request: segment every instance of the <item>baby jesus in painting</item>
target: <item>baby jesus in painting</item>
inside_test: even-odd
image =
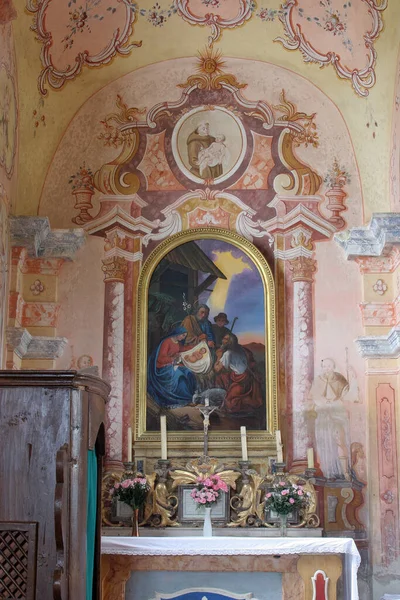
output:
[[[193,363],[194,363],[202,359],[205,353],[206,355],[207,351],[208,350],[204,347],[203,347],[189,355],[185,357],[186,362]]]
[[[203,176],[203,173],[206,171],[207,167],[213,167],[217,165],[221,164],[227,160],[229,154],[226,146],[224,142],[226,138],[223,134],[218,134],[216,137],[214,142],[210,144],[209,148],[205,148],[199,152],[198,157],[200,175]]]

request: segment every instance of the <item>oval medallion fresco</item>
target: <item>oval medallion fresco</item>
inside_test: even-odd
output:
[[[245,155],[247,145],[245,130],[240,120],[233,113],[222,107],[213,107],[201,106],[188,112],[180,118],[175,127],[172,138],[172,150],[174,158],[179,168],[186,177],[198,183],[211,182],[218,183],[226,180],[234,174],[239,167]]]

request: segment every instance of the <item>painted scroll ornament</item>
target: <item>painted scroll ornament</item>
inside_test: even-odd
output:
[[[209,46],[212,46],[214,42],[218,40],[221,35],[223,29],[231,29],[241,25],[247,20],[251,18],[253,7],[253,3],[248,0],[175,0],[175,4],[179,15],[186,21],[193,25],[208,26],[212,29],[208,40]]]
[[[282,6],[279,16],[284,28],[286,38],[279,37],[274,39],[290,50],[300,49],[305,62],[315,62],[322,67],[331,64],[340,78],[351,80],[354,89],[357,94],[366,97],[376,81],[375,70],[377,55],[374,44],[383,28],[381,13],[387,8],[387,0],[356,0],[346,3],[341,0],[322,0],[316,3],[312,0],[286,0]]]
[[[116,54],[128,55],[134,47],[141,46],[142,42],[128,42],[133,30],[133,24],[136,19],[136,4],[128,0],[88,0],[85,4],[71,0],[67,2],[60,0],[27,0],[27,10],[34,14],[34,23],[31,28],[36,34],[38,41],[42,43],[41,59],[43,68],[38,80],[39,92],[47,96],[46,84],[55,89],[61,89],[67,81],[75,79],[82,71],[83,66],[99,66],[109,63]]]

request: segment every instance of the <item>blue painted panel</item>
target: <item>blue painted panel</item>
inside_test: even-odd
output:
[[[226,596],[213,597],[206,591],[212,588],[225,591],[227,594],[231,593],[235,598],[239,595],[244,595],[251,593],[254,600],[282,600],[282,577],[280,573],[242,572],[190,572],[150,571],[133,572],[126,586],[126,600],[151,600],[157,597],[165,598],[171,595],[193,588],[201,588],[204,592],[193,592],[190,598],[186,595],[178,600],[202,600],[203,596],[207,596],[208,600],[227,600]]]

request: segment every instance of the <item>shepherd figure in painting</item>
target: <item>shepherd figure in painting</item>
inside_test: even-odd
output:
[[[179,326],[169,333],[169,335],[162,339],[155,351],[150,355],[148,363],[148,392],[159,406],[168,407],[172,407],[183,406],[191,403],[196,387],[196,380],[194,374],[186,367],[181,364],[180,352],[183,350],[183,344],[188,332],[184,327]]]
[[[214,319],[215,324],[212,325],[212,329],[215,339],[216,348],[220,348],[222,345],[222,341],[225,335],[229,334],[231,330],[226,327],[229,323],[226,313],[220,312]]]
[[[226,390],[226,395],[224,403],[222,407],[227,413],[234,414],[248,414],[253,412],[261,407],[263,402],[260,382],[254,370],[256,365],[252,352],[238,343],[238,339],[236,335],[229,333],[223,338],[221,350],[224,352],[221,357],[215,364],[214,369],[217,374],[216,381],[218,386]]]
[[[191,168],[192,173],[196,176],[205,179],[215,179],[219,177],[223,174],[222,164],[215,161],[215,157],[206,157],[206,154],[202,160],[200,157],[202,152],[210,148],[210,146],[216,142],[216,138],[214,136],[210,135],[208,122],[201,122],[193,132],[189,135],[187,140],[188,158]],[[221,143],[225,148],[225,146],[221,140],[218,144],[217,150],[221,151]],[[200,161],[202,161],[202,170],[200,170]],[[212,165],[207,163],[213,163]]]

